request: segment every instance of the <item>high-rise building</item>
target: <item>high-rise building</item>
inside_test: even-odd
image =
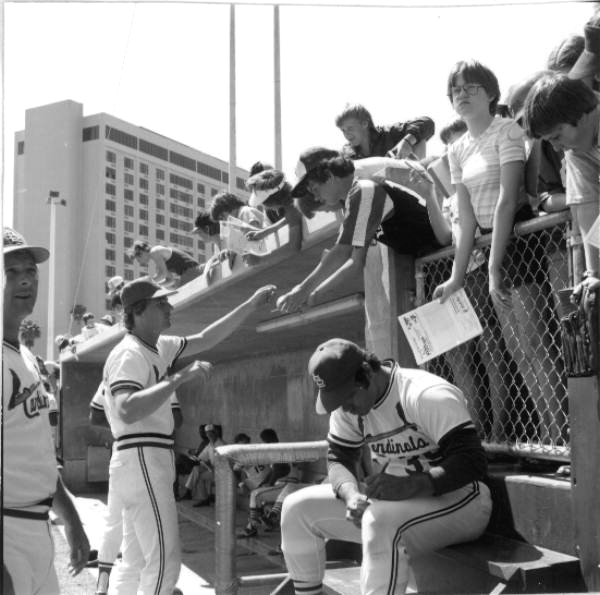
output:
[[[56,224],[54,298],[55,334],[68,332],[71,324],[70,311],[78,303],[99,317],[107,310],[105,281],[117,274],[129,280],[149,272],[130,259],[128,253],[135,239],[181,248],[203,263],[210,248],[190,233],[199,208],[209,207],[211,199],[216,193],[228,188],[228,163],[142,127],[133,125],[104,113],[84,117],[82,104],[67,100],[26,110],[25,129],[15,134],[14,225],[31,242],[50,247],[51,207],[55,212]],[[45,346],[48,314],[48,265],[40,267],[39,295],[36,309],[31,318],[42,327],[42,344],[35,347],[41,352]],[[247,198],[244,183],[249,172],[237,168],[234,192],[243,199]],[[51,192],[65,204],[52,207],[47,203]]]

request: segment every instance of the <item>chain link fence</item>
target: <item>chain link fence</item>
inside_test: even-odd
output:
[[[493,303],[488,291],[488,259],[492,234],[478,238],[465,281],[465,289],[478,315],[484,331],[481,336],[462,345],[427,363],[424,367],[434,373],[446,378],[461,388],[468,400],[471,413],[488,452],[510,453],[529,457],[568,461],[570,455],[569,440],[567,386],[562,350],[559,321],[562,316],[560,292],[571,286],[570,216],[567,212],[537,218],[518,225],[508,249],[505,264],[506,282],[511,287],[512,307],[504,308]],[[417,302],[421,304],[432,299],[433,290],[450,276],[454,251],[449,248],[416,260]]]

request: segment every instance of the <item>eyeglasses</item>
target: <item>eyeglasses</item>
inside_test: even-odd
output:
[[[451,93],[448,95],[451,97],[455,97],[461,93],[463,89],[468,96],[474,96],[478,94],[479,90],[484,85],[476,84],[464,84],[466,85],[452,86],[451,89]]]

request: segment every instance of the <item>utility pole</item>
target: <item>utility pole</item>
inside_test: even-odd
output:
[[[282,146],[281,123],[281,83],[280,60],[280,32],[279,5],[274,5],[274,105],[275,157],[275,165],[276,169],[282,170]]]
[[[237,169],[236,164],[236,102],[236,58],[235,54],[236,50],[235,35],[235,4],[230,4],[230,92],[229,96],[230,110],[229,114],[230,118],[229,159],[229,179],[228,184],[229,192],[235,193],[236,189],[236,173]]]
[[[60,192],[51,190],[47,199],[46,203],[50,205],[50,243],[48,294],[47,336],[47,350],[46,357],[52,361],[54,358],[55,312],[55,290],[56,268],[56,205],[66,206],[66,201],[60,198]]]

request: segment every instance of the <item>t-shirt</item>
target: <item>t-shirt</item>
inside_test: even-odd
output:
[[[49,420],[50,400],[43,386],[43,382],[34,355],[23,345],[15,346],[3,340],[3,420],[2,435],[3,475],[2,480],[3,506],[7,508],[19,508],[32,507],[54,495],[56,489],[58,474],[51,428]],[[48,509],[47,504],[41,511]]]
[[[479,137],[473,138],[468,131],[448,147],[448,155],[452,184],[462,183],[468,190],[477,223],[481,229],[489,229],[493,227],[494,214],[500,195],[500,181],[501,167],[511,162],[525,162],[524,130],[512,119],[496,117]],[[522,178],[517,197],[517,210],[528,202]]]
[[[140,420],[128,423],[121,419],[116,410],[113,396],[118,390],[125,389],[137,391],[154,386],[163,379],[187,345],[187,341],[184,337],[168,336],[160,336],[155,347],[149,344],[129,332],[113,349],[106,360],[103,373],[105,408],[112,432],[119,443],[117,450],[126,445],[129,439],[122,440],[123,436],[156,434],[170,437],[173,431],[174,425],[170,403],[166,400],[151,414]],[[156,441],[165,441],[172,445],[172,439],[166,440],[156,437]],[[139,439],[134,436],[131,440]]]
[[[587,151],[571,150],[565,151],[565,159],[567,176],[566,183],[566,200],[569,205],[600,201],[600,119],[599,117],[598,128],[598,134],[595,146]],[[600,106],[595,110],[600,112]]]
[[[389,463],[386,473],[396,475],[407,475],[412,471],[425,472],[440,462],[439,441],[451,431],[474,427],[467,408],[464,396],[458,388],[439,377],[419,369],[401,369],[396,362],[386,361],[385,365],[391,366],[391,378],[386,390],[365,416],[357,416],[339,408],[331,413],[327,440],[331,444],[358,449],[365,443],[370,446],[372,457],[381,464]]]

